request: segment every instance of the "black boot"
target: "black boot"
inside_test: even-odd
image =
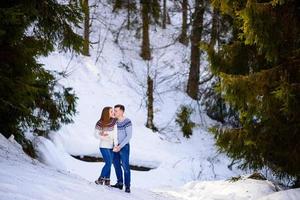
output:
[[[131,191],[130,192],[130,187],[126,187],[125,190],[126,193],[130,193]]]
[[[110,185],[115,188],[119,188],[121,191],[123,188],[123,184],[119,183],[114,184],[116,185]]]

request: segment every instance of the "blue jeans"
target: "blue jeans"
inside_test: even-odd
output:
[[[117,178],[117,183],[119,184],[123,184],[123,174],[122,170],[123,167],[124,172],[125,184],[126,187],[130,187],[131,175],[129,161],[130,146],[131,145],[127,144],[118,152],[113,152],[114,156],[113,157],[113,162]],[[120,167],[122,166],[122,168]]]
[[[103,178],[110,179],[111,169],[111,167],[113,159],[113,153],[112,149],[104,148],[100,148],[100,151],[103,157],[105,164],[102,169],[100,177]]]

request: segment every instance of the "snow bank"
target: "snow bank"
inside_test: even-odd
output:
[[[127,200],[129,199],[142,200],[146,199],[153,200],[173,199],[164,195],[140,189],[132,188],[132,194],[127,194],[123,191],[117,190],[103,186],[99,186],[80,177],[62,170],[55,169],[42,164],[36,160],[34,160],[25,155],[20,146],[14,140],[8,141],[1,133],[0,136],[0,200],[51,200],[55,199],[66,200],[102,199],[109,200]],[[42,140],[39,142],[44,142],[50,146],[48,142]]]
[[[234,182],[224,181],[216,181],[192,182],[187,184],[183,187],[175,190],[169,190],[163,191],[177,198],[187,200],[220,200],[256,200],[266,195],[274,193],[275,187],[270,182],[250,179],[245,179],[247,180],[242,180]]]
[[[278,192],[274,192],[275,188],[270,182],[248,179],[235,182],[221,181],[207,181],[201,182],[197,181],[191,182],[182,187],[164,187],[151,191],[139,188],[134,186],[131,194],[127,194],[123,191],[116,189],[95,185],[93,182],[83,179],[79,176],[64,170],[60,170],[43,164],[36,160],[29,158],[22,150],[21,146],[12,139],[8,140],[0,134],[0,172],[0,200],[51,200],[55,199],[68,200],[100,199],[111,200],[145,200],[169,200],[173,199],[194,200],[281,200],[298,200],[300,196],[300,189],[289,190]],[[36,142],[40,145],[39,152],[54,152],[58,149],[51,141],[43,138],[39,138]],[[87,171],[91,170],[93,165],[84,165],[85,163],[77,160],[65,154],[67,168],[71,168],[71,164],[78,166]],[[49,162],[58,163],[56,159],[52,159],[50,154],[48,161],[46,158],[45,162]],[[153,175],[148,176],[144,174],[143,176],[145,184]],[[99,165],[95,163],[94,167],[99,169]],[[134,177],[140,177],[135,172]],[[172,176],[172,173],[168,175]]]
[[[300,198],[300,190],[299,188],[297,189],[293,189],[277,192],[266,196],[259,199],[260,200],[299,200]]]

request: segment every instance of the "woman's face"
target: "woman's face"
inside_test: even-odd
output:
[[[114,118],[114,113],[112,108],[111,110],[110,108],[109,113],[110,118]]]

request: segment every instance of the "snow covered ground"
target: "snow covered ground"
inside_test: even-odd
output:
[[[235,182],[225,181],[205,181],[201,182],[197,181],[188,183],[183,187],[171,190],[165,191],[163,192],[179,199],[186,200],[251,200],[299,200],[300,194],[300,189],[293,189],[277,192],[275,192],[275,187],[271,182],[267,181],[256,180],[250,179],[243,179]]]
[[[189,200],[272,200],[299,200],[300,189],[289,190],[278,192],[274,192],[275,188],[273,184],[267,181],[250,180],[250,179],[235,182],[221,181],[207,181],[201,182],[197,181],[191,182],[182,187],[164,188],[153,190],[152,191],[134,187],[131,194],[127,194],[123,191],[102,186],[95,185],[95,184],[69,172],[50,167],[30,158],[22,151],[21,146],[12,139],[9,140],[0,135],[0,200],[50,200],[57,199],[66,200],[103,199],[107,200],[118,199],[123,200],[127,199],[137,200],[141,199],[154,200],[174,200],[178,199]]]
[[[9,142],[0,135],[0,200],[13,199],[93,199],[101,197],[101,199],[194,199],[255,200],[260,198],[277,200],[300,199],[300,190],[293,190],[274,193],[274,187],[270,182],[250,180],[244,180],[232,183],[224,180],[243,173],[234,166],[232,171],[227,167],[230,163],[230,159],[223,154],[217,152],[212,135],[208,133],[207,128],[214,123],[202,112],[197,103],[189,99],[185,94],[184,83],[187,79],[189,48],[177,43],[171,45],[175,36],[179,34],[180,23],[178,14],[172,15],[172,25],[165,30],[156,31],[160,27],[152,27],[150,32],[153,51],[153,60],[146,62],[139,57],[140,45],[140,40],[136,39],[133,32],[124,30],[120,32],[119,38],[127,38],[115,43],[116,32],[126,17],[122,13],[118,15],[111,13],[111,7],[99,2],[99,7],[91,12],[95,19],[93,23],[91,41],[99,41],[100,46],[92,45],[90,57],[75,56],[70,53],[53,52],[48,58],[39,58],[48,70],[64,71],[68,74],[67,78],[61,78],[59,82],[64,85],[73,88],[79,98],[77,107],[78,113],[74,118],[74,123],[63,127],[57,132],[50,133],[50,139],[35,136],[28,132],[27,137],[31,138],[36,147],[40,162],[27,157],[14,142]],[[155,168],[146,172],[132,171],[132,194],[128,195],[121,191],[97,186],[92,182],[98,178],[103,163],[89,163],[75,159],[70,155],[92,155],[99,156],[98,142],[93,135],[95,123],[99,119],[103,106],[112,106],[120,103],[126,106],[126,115],[133,121],[133,137],[131,141],[131,149],[130,160],[131,164]],[[147,73],[147,67],[155,79],[156,85],[154,109],[155,109],[155,124],[161,129],[160,133],[155,133],[145,127],[146,117],[146,111],[144,98]],[[180,105],[188,105],[196,109],[192,119],[197,123],[192,137],[188,139],[184,138],[174,120],[176,112]],[[115,175],[112,169],[112,184],[115,180]],[[125,69],[123,64],[127,65],[129,69]],[[200,70],[205,73],[204,66]]]
[[[110,188],[96,185],[80,177],[70,173],[52,168],[43,164],[36,160],[33,160],[26,155],[24,153],[19,145],[13,140],[10,141],[4,138],[4,137],[1,133],[0,136],[0,200],[55,200],[53,199],[66,200],[100,199],[113,200],[138,199],[142,200],[147,199],[152,200],[173,199],[164,195],[140,189],[133,188],[132,194],[127,194],[123,191],[117,190]]]

